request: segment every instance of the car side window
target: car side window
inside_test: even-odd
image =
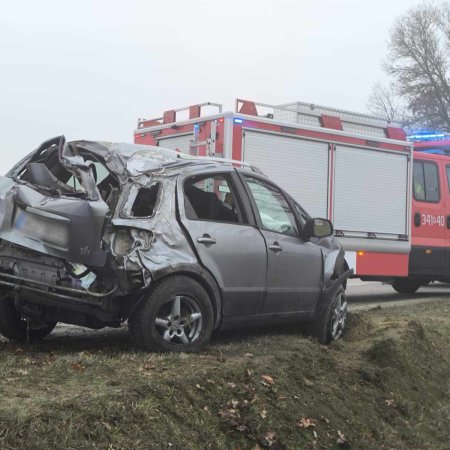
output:
[[[300,223],[300,226],[303,228],[306,223],[310,218],[310,217],[302,207],[295,202],[294,203],[294,207],[297,213],[297,217]]]
[[[281,191],[274,186],[259,179],[247,176],[246,177],[247,184],[255,201],[262,225],[265,230],[271,231],[291,236],[298,236],[298,232],[294,215],[287,201]]]
[[[149,218],[153,216],[157,204],[160,191],[160,182],[156,181],[149,186],[143,186],[136,183],[132,185],[128,191],[127,199],[123,207],[121,217],[134,218]]]
[[[439,184],[438,169],[436,164],[432,162],[419,161],[415,161],[413,165],[413,192],[415,200],[420,201],[438,203],[440,198]]]
[[[131,208],[131,217],[141,218],[152,217],[157,203],[160,185],[157,182],[148,187],[140,187],[136,194],[135,199]]]
[[[188,220],[202,220],[235,223],[244,223],[243,218],[237,195],[230,176],[226,174],[203,175],[193,176],[184,181],[184,200],[186,216]]]

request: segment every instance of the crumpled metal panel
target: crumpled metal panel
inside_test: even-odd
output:
[[[46,254],[76,262],[85,263],[94,266],[105,266],[107,254],[101,247],[103,227],[108,209],[105,203],[73,198],[60,198],[48,197],[25,185],[20,185],[6,177],[0,177],[0,238],[12,243]]]
[[[123,143],[102,142],[80,141],[76,141],[69,143],[73,146],[85,149],[104,159],[108,168],[119,176],[126,174],[133,177],[146,173],[158,171],[167,166],[176,164],[179,159],[176,151],[154,146]]]
[[[165,166],[177,163],[177,153],[174,151],[163,149],[157,147],[149,146],[150,148],[133,153],[129,158],[127,162],[127,171],[133,176],[162,169]]]
[[[124,186],[130,177],[142,185],[149,185],[153,177],[149,175],[156,172],[164,172],[164,167],[187,163],[179,161],[177,152],[153,146],[89,141],[75,141],[67,143],[63,136],[48,140],[19,163],[8,173],[9,177],[0,178],[0,238],[10,242],[39,252],[92,266],[104,266],[110,249],[102,249],[103,235],[106,217],[110,212],[106,204],[100,199],[90,168],[78,152],[86,151],[104,161],[108,169],[118,177],[122,184],[122,195],[125,190]],[[113,225],[121,227],[151,230],[152,239],[143,239],[151,245],[144,245],[139,233],[133,232],[131,237],[136,241],[130,254],[123,257],[124,263],[152,272],[177,263],[197,263],[196,258],[176,220],[174,182],[163,182],[162,199],[154,217],[150,219],[120,218],[121,205],[116,209]],[[43,149],[50,145],[54,146],[52,151],[59,151],[59,160],[70,171],[77,174],[87,195],[87,199],[49,196],[39,190],[14,181],[10,177],[17,176],[24,164],[38,156]]]
[[[148,186],[157,181],[161,181],[161,191],[158,205],[154,216],[150,218],[126,218],[120,217],[120,212],[127,200],[126,197],[118,207],[112,222],[117,231],[123,228],[144,230],[151,235],[151,239],[145,241],[147,245],[133,245],[127,255],[121,255],[124,267],[131,264],[131,267],[140,267],[148,271],[151,275],[171,267],[182,264],[198,264],[197,259],[187,239],[176,218],[176,210],[175,195],[176,179],[168,177],[153,177],[150,179],[142,177],[138,181],[147,181]],[[120,238],[116,232],[111,244],[113,249],[118,243],[114,240]],[[133,235],[134,242],[142,240],[142,235]]]
[[[345,261],[344,256],[344,252],[340,244],[335,237],[329,237],[325,239],[321,239],[318,243],[322,249],[324,257],[324,280],[325,284],[328,282],[335,272],[337,267],[338,274],[344,273],[344,267]]]

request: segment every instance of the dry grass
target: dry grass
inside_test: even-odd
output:
[[[450,439],[450,395],[448,383],[450,371],[450,307],[442,303],[401,308],[379,309],[352,315],[348,332],[344,340],[326,348],[304,337],[293,327],[229,333],[216,336],[207,351],[194,355],[167,355],[147,354],[135,351],[123,331],[65,337],[56,336],[37,346],[26,348],[0,340],[0,449],[7,449],[111,449],[262,448],[445,449]]]

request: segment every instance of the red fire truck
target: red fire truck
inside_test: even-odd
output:
[[[416,152],[414,167],[412,143],[407,141],[405,133],[399,126],[376,117],[299,102],[275,106],[238,99],[235,112],[223,112],[220,103],[206,103],[164,112],[162,116],[152,119],[139,119],[134,143],[162,146],[192,155],[218,157],[249,163],[259,168],[293,196],[312,216],[329,218],[333,222],[336,236],[345,248],[348,267],[355,269],[355,276],[365,280],[379,280],[391,282],[396,290],[403,293],[410,293],[432,280],[445,280],[450,272],[450,255],[446,255],[446,242],[450,242],[450,215],[447,222],[446,206],[450,209],[450,195],[446,180],[450,170],[450,157]]]

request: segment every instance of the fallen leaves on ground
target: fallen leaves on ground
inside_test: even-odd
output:
[[[79,372],[84,372],[85,368],[84,367],[80,362],[75,362],[77,363],[72,363],[70,366],[72,370]]]
[[[297,427],[298,426],[302,428],[306,428],[315,427],[316,425],[316,420],[314,419],[302,417],[297,423]]]
[[[346,443],[346,439],[344,434],[340,431],[338,429],[337,433],[338,435],[337,444],[342,445],[344,445]]]
[[[262,382],[262,384],[268,386],[274,385],[275,382],[273,378],[269,375],[263,375],[261,376]]]
[[[271,431],[270,431],[266,433],[262,439],[263,443],[264,446],[265,444],[268,448],[269,447],[273,446],[277,439],[277,435],[275,432]]]

